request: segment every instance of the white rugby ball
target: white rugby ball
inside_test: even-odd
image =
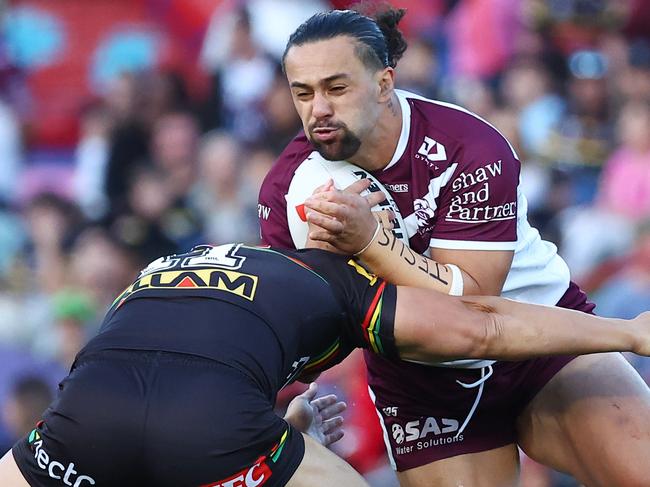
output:
[[[304,201],[313,194],[315,189],[332,179],[336,188],[341,190],[358,180],[364,178],[370,179],[372,183],[368,190],[361,194],[366,196],[369,192],[382,191],[387,199],[370,210],[377,211],[389,209],[395,213],[394,227],[393,231],[397,237],[408,243],[403,220],[395,203],[389,192],[380,182],[364,169],[344,161],[328,161],[315,151],[299,166],[295,172],[286,195],[288,224],[291,236],[295,247],[299,249],[304,248],[307,240],[308,230],[304,207]]]

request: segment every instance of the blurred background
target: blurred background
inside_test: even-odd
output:
[[[300,128],[279,63],[289,33],[315,11],[349,6],[349,0],[4,0],[0,8],[0,455],[35,423],[79,349],[96,330],[106,307],[149,260],[202,243],[258,242],[256,192],[276,156]],[[397,86],[431,97],[459,104],[491,121],[512,141],[522,159],[522,183],[529,202],[530,219],[546,239],[556,242],[576,281],[596,300],[598,314],[629,318],[650,307],[650,0],[392,0],[392,4],[409,10],[402,24],[410,46],[397,68]],[[357,354],[322,379],[322,390],[336,392],[349,403],[347,434],[336,450],[378,486],[395,486],[394,474],[388,469],[375,413],[367,397],[362,364]],[[576,486],[576,482],[524,459],[524,487]],[[650,380],[650,361],[629,357],[646,380]],[[289,394],[279,399],[281,409]]]

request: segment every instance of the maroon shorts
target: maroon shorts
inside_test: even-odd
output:
[[[371,393],[379,415],[393,468],[399,471],[406,470],[449,457],[494,449],[517,441],[516,420],[524,408],[549,380],[576,356],[554,356],[516,362],[497,362],[492,365],[492,375],[480,385],[465,389],[457,381],[467,384],[475,383],[490,372],[486,369],[468,369],[433,367],[404,362],[393,362],[366,351],[365,356]],[[563,307],[591,313],[595,307],[576,284],[572,283],[557,305]],[[464,430],[462,424],[471,416]]]

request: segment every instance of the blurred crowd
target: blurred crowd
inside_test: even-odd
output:
[[[55,146],[34,136],[31,128],[38,120],[40,107],[30,104],[30,86],[5,37],[0,36],[0,390],[0,454],[17,438],[32,428],[79,349],[97,329],[105,308],[149,260],[202,243],[258,242],[257,191],[277,155],[301,128],[279,62],[289,32],[315,11],[349,6],[350,1],[290,0],[215,1],[213,14],[205,18],[192,82],[172,64],[145,69],[123,69],[78,105],[76,141]],[[520,156],[530,219],[546,239],[556,243],[571,269],[573,278],[590,293],[599,314],[628,318],[650,308],[650,2],[636,0],[394,0],[391,4],[409,9],[403,25],[410,46],[397,68],[397,86],[430,97],[456,103],[489,120],[509,138]],[[394,477],[388,472],[374,411],[366,396],[362,362],[357,354],[323,378],[323,389],[335,391],[351,404],[346,437],[337,450],[370,478],[373,485],[394,485]],[[574,481],[530,463],[524,468],[525,486],[554,487],[575,485]],[[634,366],[650,381],[650,361],[631,357]],[[5,4],[3,32],[7,32],[16,18]]]

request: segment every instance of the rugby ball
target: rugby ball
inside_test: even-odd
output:
[[[359,179],[366,178],[371,181],[370,187],[361,194],[365,196],[371,192],[380,191],[386,196],[385,200],[372,208],[371,211],[379,211],[388,209],[394,211],[393,231],[397,237],[408,243],[404,222],[392,197],[388,191],[377,179],[364,169],[344,161],[328,161],[315,151],[299,166],[295,172],[286,195],[288,224],[292,240],[296,248],[300,249],[305,247],[308,234],[308,226],[305,213],[304,202],[308,197],[312,195],[315,189],[332,179],[336,188],[342,190]]]

